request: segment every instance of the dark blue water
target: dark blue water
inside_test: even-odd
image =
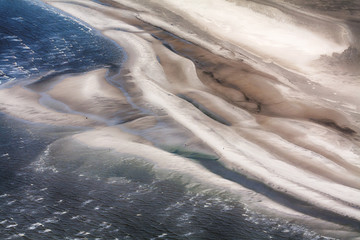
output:
[[[37,0],[0,0],[0,84],[13,80],[26,79],[37,77],[50,71],[61,72],[65,71],[72,72],[81,72],[102,66],[119,66],[124,56],[123,51],[111,41],[100,36],[96,30],[90,28],[84,24],[48,6]]]

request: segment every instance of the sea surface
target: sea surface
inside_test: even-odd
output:
[[[118,66],[123,57],[123,51],[111,41],[100,36],[98,32],[85,24],[75,19],[36,0],[32,1],[18,1],[0,0],[0,46],[0,84],[12,81],[27,80],[50,74],[69,72],[81,72],[93,69],[102,66]]]
[[[149,169],[137,166],[136,159],[128,158],[118,171],[112,172],[107,160],[119,158],[115,153],[101,150],[90,150],[83,146],[74,146],[73,151],[62,154],[62,158],[53,159],[60,155],[52,153],[53,146],[61,146],[61,139],[83,129],[77,128],[65,128],[46,126],[18,120],[0,113],[0,239],[203,239],[327,239],[303,227],[277,219],[273,219],[251,212],[237,199],[233,199],[225,194],[201,193],[188,190],[184,184],[176,179],[158,180]],[[95,30],[83,23],[36,0],[0,0],[0,82],[4,88],[12,83],[25,82],[55,74],[83,72],[102,67],[121,67],[121,62],[126,61],[126,55],[121,47],[103,37]],[[74,165],[66,166],[66,157],[76,158],[80,161],[103,163],[103,174],[93,174]],[[65,163],[52,165],[51,162],[63,162]]]

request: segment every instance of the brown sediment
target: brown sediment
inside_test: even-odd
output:
[[[277,82],[276,78],[270,75],[255,69],[248,64],[241,61],[237,61],[225,58],[212,53],[201,47],[186,41],[181,38],[153,26],[143,23],[145,29],[155,35],[161,42],[167,46],[171,46],[172,51],[185,57],[194,62],[198,76],[206,86],[211,88],[213,94],[218,95],[228,100],[233,104],[253,110],[257,104],[256,111],[258,111],[260,102],[277,102],[283,100],[280,93],[271,85],[271,82]]]
[[[137,23],[137,25],[149,32],[162,42],[165,47],[178,54],[190,60],[195,64],[197,75],[204,85],[210,88],[210,92],[215,95],[219,96],[234,105],[245,109],[253,113],[260,113],[263,115],[284,117],[313,120],[318,123],[326,125],[347,134],[355,134],[359,127],[355,126],[343,115],[339,112],[333,109],[328,109],[313,102],[298,101],[283,95],[276,85],[284,85],[276,77],[254,68],[248,64],[240,60],[234,60],[219,56],[200,46],[191,43],[160,28],[155,27],[144,22]],[[161,63],[170,80],[174,75],[179,79],[173,83],[176,84],[183,83],[184,79],[181,75],[181,69],[174,66],[177,66],[166,59]],[[304,82],[308,79],[294,73],[287,73],[291,76],[290,81],[294,80],[291,78],[301,78]],[[309,86],[302,91],[311,91]],[[305,83],[299,83],[300,87]],[[330,118],[324,120],[323,118]]]
[[[143,115],[131,106],[127,101],[125,97],[119,89],[111,85],[106,81],[105,77],[107,69],[92,71],[92,74],[69,77],[60,82],[52,89],[47,93],[53,98],[64,103],[74,110],[82,113],[95,115],[101,118],[108,119],[118,118],[119,123],[120,122],[124,121],[124,117],[128,118],[130,117],[134,119]],[[64,95],[64,93],[72,93],[68,94]]]
[[[348,127],[344,126],[339,126],[334,120],[328,119],[309,119],[324,125],[335,129],[346,134],[352,135],[356,134],[356,131]]]

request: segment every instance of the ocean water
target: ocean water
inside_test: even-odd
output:
[[[124,57],[124,52],[114,43],[100,36],[98,32],[79,21],[46,5],[40,1],[20,0],[14,1],[4,0],[0,0],[0,43],[0,84],[16,80],[23,80],[35,78],[51,73],[72,72],[81,72],[102,66],[119,66]]]
[[[233,199],[223,193],[189,190],[183,182],[176,178],[163,180],[156,178],[151,169],[138,164],[138,160],[130,156],[124,156],[101,150],[92,150],[80,145],[73,145],[71,151],[58,155],[54,149],[61,147],[62,139],[83,129],[52,127],[25,122],[0,114],[0,239],[199,239],[327,239],[298,225],[277,219],[273,219],[251,212],[237,199]],[[81,72],[104,66],[119,67],[126,56],[124,51],[89,27],[37,1],[16,0],[18,1],[0,0],[0,8],[1,16],[7,16],[0,19],[0,79],[3,84],[22,81],[30,81],[46,75],[73,72]],[[94,174],[81,164],[84,161],[104,167],[100,174]],[[113,172],[111,163],[116,160],[123,163]],[[75,164],[67,165],[67,159],[72,159]]]

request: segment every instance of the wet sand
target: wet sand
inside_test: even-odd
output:
[[[321,67],[308,70],[297,62],[288,64],[261,55],[261,48],[256,54],[244,45],[229,40],[228,36],[221,37],[218,32],[208,31],[198,22],[190,20],[167,1],[139,5],[139,1],[106,1],[111,7],[87,1],[49,1],[50,4],[84,21],[99,30],[102,34],[118,43],[127,52],[127,60],[118,73],[110,73],[106,68],[62,79],[52,79],[27,86],[18,86],[0,90],[1,111],[25,120],[53,125],[87,126],[92,128],[74,136],[71,141],[77,141],[92,147],[109,148],[122,153],[135,154],[149,160],[157,169],[159,177],[182,176],[191,184],[199,184],[205,188],[224,190],[236,196],[251,208],[275,216],[280,216],[312,227],[316,230],[337,237],[355,239],[359,232],[360,212],[360,168],[358,95],[359,85],[353,80],[360,76],[350,72],[340,75]],[[217,159],[214,164],[197,162],[185,157],[178,152],[195,153]]]

